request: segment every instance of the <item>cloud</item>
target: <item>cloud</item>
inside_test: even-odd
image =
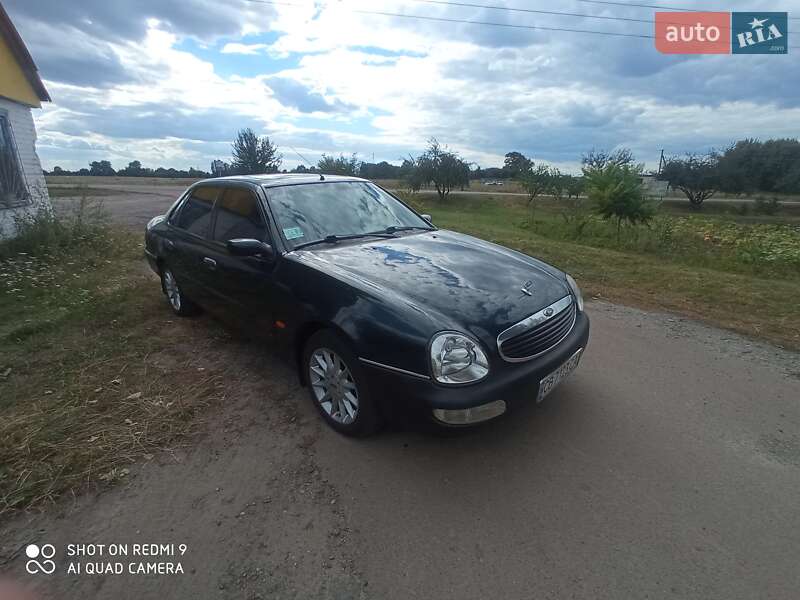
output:
[[[669,56],[656,53],[651,40],[391,17],[353,11],[378,11],[371,0],[275,6],[242,0],[114,1],[55,2],[44,0],[5,0],[5,4],[40,67],[55,103],[37,114],[42,160],[51,167],[55,160],[66,166],[108,156],[121,165],[137,158],[150,166],[205,166],[213,157],[228,158],[230,141],[238,128],[249,126],[284,146],[287,166],[294,164],[289,144],[314,161],[321,154],[351,153],[395,161],[405,154],[420,152],[431,135],[483,166],[501,163],[503,154],[516,149],[541,160],[576,168],[581,154],[591,148],[631,147],[640,159],[656,163],[661,147],[670,152],[699,151],[745,137],[782,137],[800,130],[800,63],[792,56]],[[651,24],[553,16],[466,6],[447,6],[384,0],[379,10],[391,13],[525,25],[650,34]],[[590,15],[652,19],[652,12],[634,7],[591,5],[573,0],[552,9]],[[728,9],[770,8],[767,0],[733,0]]]
[[[267,79],[266,83],[272,91],[274,96],[282,105],[292,107],[303,113],[323,112],[324,113],[350,110],[354,107],[337,100],[330,101],[322,95],[296,80],[284,77],[272,77]]]
[[[50,0],[5,0],[4,5],[28,41],[27,30],[31,23],[42,23],[81,31],[94,38],[116,43],[135,42],[145,37],[151,19],[157,19],[165,29],[180,35],[187,35],[206,40],[228,35],[239,35],[248,23],[268,20],[276,15],[273,7],[265,4],[258,5],[242,0],[229,0],[223,3],[215,0],[187,0],[176,2],[157,0],[82,0],[75,2],[54,2]]]
[[[255,55],[269,47],[269,45],[260,43],[256,44],[246,44],[229,42],[224,45],[220,52],[223,54],[232,54]]]

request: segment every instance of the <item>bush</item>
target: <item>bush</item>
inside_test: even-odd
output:
[[[42,207],[32,214],[25,214],[15,219],[17,234],[14,238],[0,242],[0,259],[20,254],[37,255],[49,254],[56,250],[69,249],[84,246],[95,248],[103,247],[110,243],[109,220],[101,202],[85,196],[61,214],[48,207]]]
[[[603,219],[615,221],[617,242],[619,242],[621,224],[626,222],[632,225],[649,223],[655,213],[655,205],[644,197],[641,181],[641,173],[638,167],[608,163],[601,167],[584,167],[584,174],[587,194],[596,211]]]

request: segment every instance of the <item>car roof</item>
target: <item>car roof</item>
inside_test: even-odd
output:
[[[362,178],[351,176],[332,175],[317,173],[278,173],[272,174],[238,175],[208,179],[197,182],[196,184],[226,182],[240,182],[258,185],[265,187],[275,187],[279,186],[309,183],[353,181],[368,181]]]

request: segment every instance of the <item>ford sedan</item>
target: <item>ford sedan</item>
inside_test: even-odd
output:
[[[164,215],[152,219],[145,230],[146,256],[174,313],[183,316],[205,309],[236,315],[253,334],[274,340],[287,351],[313,404],[331,428],[347,435],[367,435],[377,430],[383,421],[415,413],[444,426],[472,425],[498,417],[520,403],[541,402],[578,364],[589,339],[589,324],[578,285],[569,275],[533,257],[466,235],[436,228],[427,215],[420,214],[392,194],[369,181],[353,177],[278,174],[221,178],[194,183]]]

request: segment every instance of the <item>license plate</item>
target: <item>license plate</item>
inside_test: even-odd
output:
[[[539,403],[551,392],[576,368],[580,360],[583,348],[581,348],[559,367],[544,378],[540,382],[538,394],[536,402]]]

